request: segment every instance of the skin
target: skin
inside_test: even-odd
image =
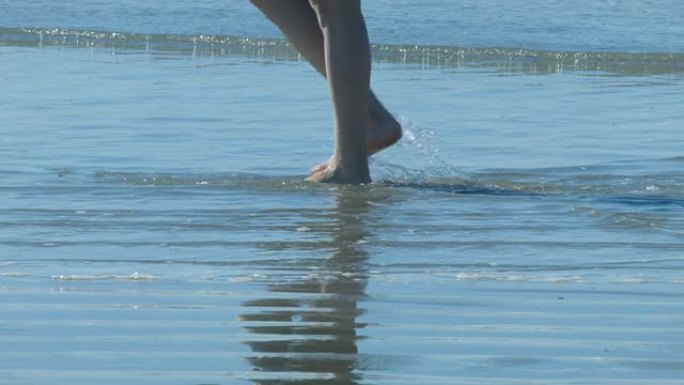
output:
[[[370,89],[370,46],[359,0],[251,0],[254,4],[274,23],[309,62],[327,79],[335,116],[335,149],[331,159],[311,169],[310,181],[357,184],[370,182],[367,156],[394,144],[401,136],[401,127],[377,98]]]

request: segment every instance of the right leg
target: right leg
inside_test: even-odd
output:
[[[368,158],[367,123],[369,112],[370,77],[371,67],[370,46],[364,19],[361,10],[361,0],[308,0],[316,13],[324,39],[324,49],[327,78],[335,119],[335,147],[333,155],[325,169],[312,173],[307,180],[318,182],[344,183],[357,184],[370,182],[370,174],[368,168]]]
[[[324,50],[324,40],[317,16],[308,0],[250,0],[258,8],[278,27],[294,46],[312,65],[318,72],[327,77]],[[400,139],[402,134],[400,125],[381,103],[372,91],[369,92],[369,112],[367,132],[368,138],[368,153],[372,154],[390,146]],[[325,164],[318,167],[325,167]]]

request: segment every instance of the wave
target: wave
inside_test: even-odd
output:
[[[374,60],[380,62],[436,67],[486,68],[513,74],[546,74],[564,72],[586,72],[628,76],[674,74],[684,74],[684,53],[648,53],[540,50],[511,47],[469,47],[447,46],[374,44],[372,48]],[[303,60],[297,51],[285,40],[219,35],[145,34],[124,32],[77,30],[53,28],[0,28],[0,45],[26,47],[82,47],[105,48],[198,56],[224,56],[235,55],[276,60]]]
[[[455,177],[453,170],[444,169],[411,170],[394,165],[380,164],[381,174],[370,187],[370,191],[414,191],[441,194],[529,197],[569,198],[578,202],[587,201],[596,201],[634,207],[641,206],[684,207],[684,197],[681,187],[684,180],[681,175],[667,172],[628,176],[609,172],[611,165],[570,167],[562,169],[539,169],[484,171]],[[328,192],[329,186],[305,182],[302,176],[271,176],[255,174],[231,173],[189,174],[112,171],[96,171],[94,177],[96,184],[154,187],[171,187],[214,190],[232,189],[286,192]],[[665,167],[670,159],[652,161],[653,164]]]

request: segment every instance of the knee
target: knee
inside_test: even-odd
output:
[[[361,0],[309,0],[310,5],[314,10],[322,27],[326,26],[331,21],[339,18],[346,19],[351,14],[361,12]]]

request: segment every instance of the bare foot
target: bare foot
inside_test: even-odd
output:
[[[305,180],[312,182],[346,184],[366,184],[371,182],[370,176],[367,167],[363,168],[362,167],[345,170],[340,167],[333,167],[334,162],[331,160],[325,163],[324,167],[312,172],[310,176]]]
[[[369,156],[393,145],[402,137],[402,128],[398,121],[388,114],[384,118],[378,119],[371,117],[368,121],[369,126],[367,131],[368,151]],[[329,166],[330,160],[329,159],[313,167],[310,171],[310,177],[306,180],[314,181],[314,175],[319,174]]]
[[[385,113],[384,116],[377,118],[373,117],[369,118],[368,125],[368,152],[370,156],[386,148],[391,146],[401,139],[402,135],[402,128],[398,121],[388,113]]]

